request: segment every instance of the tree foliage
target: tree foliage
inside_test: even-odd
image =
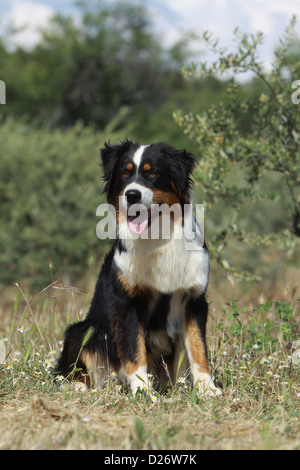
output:
[[[0,164],[0,174],[4,175],[0,183],[1,212],[0,217],[0,286],[15,282],[28,281],[32,286],[41,287],[49,284],[52,280],[66,276],[70,280],[79,279],[87,274],[88,269],[98,264],[107,246],[96,237],[96,209],[104,199],[101,195],[103,186],[99,164],[99,148],[110,138],[117,140],[124,138],[124,134],[115,131],[112,124],[100,133],[84,127],[79,123],[66,131],[42,129],[32,129],[27,124],[8,119],[1,125],[0,140],[1,155]]]
[[[188,35],[170,48],[165,47],[152,27],[150,15],[142,2],[94,0],[90,2],[77,1],[79,14],[76,18],[60,15],[53,18],[51,24],[43,33],[41,41],[32,49],[21,47],[12,50],[5,47],[5,40],[0,38],[0,79],[6,82],[7,104],[0,107],[0,170],[2,177],[0,188],[1,213],[0,242],[0,283],[4,284],[26,278],[41,286],[50,280],[49,265],[54,265],[53,272],[56,277],[69,272],[73,280],[99,259],[104,249],[95,235],[95,212],[101,192],[101,174],[98,165],[98,151],[106,138],[115,141],[127,137],[144,143],[166,141],[179,148],[187,148],[199,156],[195,177],[197,201],[207,203],[205,226],[211,254],[226,270],[250,279],[256,278],[261,254],[253,251],[257,245],[267,246],[276,240],[291,253],[299,233],[299,108],[291,101],[292,81],[300,77],[298,49],[292,41],[292,22],[276,53],[272,71],[267,73],[258,59],[258,49],[263,40],[262,34],[246,35],[236,30],[237,52],[229,52],[221,48],[208,32],[203,33],[204,47],[213,51],[217,56],[216,62],[187,65],[181,74],[182,65],[191,63],[193,55]],[[240,74],[248,74],[244,82],[236,80]],[[173,111],[180,108],[175,114],[175,123],[172,118]],[[239,265],[238,271],[234,266],[234,259]],[[183,131],[178,133],[178,123]]]
[[[0,77],[7,85],[7,104],[0,107],[0,171],[2,178],[0,185],[1,212],[0,217],[0,285],[23,280],[42,287],[51,280],[50,265],[54,276],[70,275],[71,280],[77,279],[94,263],[98,263],[106,247],[97,240],[95,211],[100,202],[101,176],[99,165],[99,149],[109,138],[113,143],[128,137],[145,143],[162,139],[178,147],[185,146],[186,141],[170,118],[175,107],[195,102],[195,82],[185,82],[179,69],[190,56],[188,39],[184,38],[169,49],[162,46],[152,28],[147,10],[136,2],[108,2],[97,0],[92,2],[78,2],[79,14],[76,18],[56,16],[43,34],[40,42],[32,49],[21,46],[15,49],[6,48],[4,39],[0,40]],[[208,84],[205,95],[211,96],[213,87]],[[203,105],[201,96],[198,102]]]
[[[127,107],[129,111],[127,118],[136,122],[153,112],[167,100],[173,89],[184,85],[180,72],[183,59],[187,61],[188,53],[184,43],[180,42],[172,48],[163,47],[153,32],[146,8],[141,4],[130,2],[108,2],[98,0],[91,2],[76,2],[79,9],[79,18],[58,15],[53,18],[49,27],[43,31],[42,40],[31,50],[20,47],[12,53],[7,52],[0,57],[0,67],[2,79],[8,84],[8,102],[12,104],[10,110],[16,117],[25,115],[40,124],[49,124],[53,128],[71,126],[80,119],[85,125],[92,124],[102,129],[123,107]],[[16,70],[22,70],[22,74],[15,74]]]
[[[237,46],[237,52],[229,52],[220,46],[208,31],[203,33],[203,39],[208,48],[217,55],[217,60],[209,65],[205,62],[184,68],[185,77],[225,77],[227,85],[227,99],[211,106],[203,113],[177,111],[174,115],[176,121],[186,135],[197,144],[200,156],[197,171],[196,180],[204,190],[206,201],[209,207],[215,207],[219,201],[226,201],[227,219],[227,224],[215,232],[212,244],[212,252],[220,263],[230,272],[237,274],[236,270],[226,258],[226,250],[229,240],[262,244],[267,245],[276,240],[285,248],[292,248],[295,242],[294,236],[300,237],[300,200],[299,196],[300,168],[300,118],[299,109],[292,101],[291,96],[293,92],[291,78],[300,76],[300,59],[288,60],[295,37],[294,30],[296,19],[293,18],[275,52],[275,58],[270,72],[266,72],[258,59],[258,49],[263,41],[263,36],[260,32],[254,35],[243,34],[236,28],[235,35]],[[271,228],[269,232],[265,228],[269,215],[262,208],[265,201],[275,201],[279,199],[286,199],[279,226]],[[245,223],[245,206],[250,203],[263,215],[259,227]],[[241,92],[243,86],[237,79],[240,74],[251,73],[256,91],[249,97]],[[271,186],[266,183],[270,177],[274,179]]]

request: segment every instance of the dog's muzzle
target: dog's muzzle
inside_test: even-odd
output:
[[[130,189],[125,192],[125,196],[127,199],[128,206],[129,205],[131,205],[136,204],[140,202],[142,197],[141,191],[140,191],[137,189]]]

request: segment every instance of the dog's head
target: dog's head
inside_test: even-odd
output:
[[[126,211],[128,219],[127,223],[132,233],[142,233],[149,224],[153,215],[154,206],[156,213],[159,206],[165,204],[169,206],[177,203],[182,207],[190,202],[190,190],[192,183],[191,177],[195,162],[195,157],[185,150],[177,150],[169,145],[162,143],[156,143],[145,146],[127,140],[118,145],[105,144],[105,146],[101,151],[105,185],[104,190],[107,194],[108,203],[113,205],[117,210],[118,218],[120,206]],[[130,215],[129,210],[135,208],[138,214]]]

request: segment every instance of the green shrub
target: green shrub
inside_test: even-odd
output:
[[[263,34],[250,35],[235,31],[236,51],[230,52],[220,47],[209,32],[204,32],[202,38],[206,46],[217,58],[212,64],[202,63],[185,67],[184,72],[187,77],[200,77],[204,80],[213,77],[225,76],[227,87],[227,99],[211,105],[204,113],[177,111],[174,115],[176,121],[183,131],[198,147],[199,160],[195,175],[208,207],[207,220],[215,220],[213,233],[208,237],[211,255],[224,267],[228,274],[247,279],[259,279],[262,249],[254,257],[254,250],[249,250],[247,258],[244,251],[247,245],[268,247],[272,243],[289,255],[296,249],[300,234],[299,163],[300,159],[299,109],[292,100],[293,81],[299,77],[300,67],[298,55],[294,53],[295,45],[299,46],[295,38],[295,20],[294,16],[276,50],[271,72],[266,72],[258,57],[258,49],[263,40]],[[254,93],[248,96],[242,92],[244,88],[236,77],[246,73],[252,74],[253,80],[247,85],[253,87]],[[236,256],[239,248],[241,256]]]
[[[1,157],[0,162],[0,199],[1,203],[0,226],[0,283],[4,284],[27,280],[33,285],[40,287],[52,281],[52,274],[56,279],[67,275],[73,279],[83,274],[87,267],[93,265],[100,258],[105,246],[96,238],[96,208],[101,203],[102,179],[100,167],[99,150],[105,140],[110,138],[115,141],[124,137],[116,133],[111,126],[102,132],[96,132],[79,124],[65,132],[34,128],[8,119],[1,127],[0,138]]]

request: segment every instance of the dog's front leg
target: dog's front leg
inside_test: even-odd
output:
[[[130,387],[133,394],[135,395],[138,389],[142,390],[144,389],[148,389],[150,386],[147,373],[147,369],[146,350],[144,336],[144,332],[142,327],[140,327],[135,337],[132,341],[131,348],[132,353],[131,357],[127,357],[124,362],[124,366],[123,367],[125,372],[126,380]]]
[[[205,337],[206,333],[207,309],[207,304],[203,295],[198,298],[191,298],[189,302],[187,303],[184,341],[190,364],[190,369],[193,379],[194,385],[196,385],[200,395],[216,396],[222,394],[221,390],[216,387],[210,375]]]
[[[117,345],[117,349],[121,364],[121,368],[119,374],[122,381],[128,383],[133,394],[135,395],[138,389],[146,389],[150,386],[147,374],[147,357],[144,330],[143,321],[145,306],[145,299],[139,295],[135,296],[130,296],[126,293],[121,304],[119,306],[117,314],[115,318],[115,337]]]

